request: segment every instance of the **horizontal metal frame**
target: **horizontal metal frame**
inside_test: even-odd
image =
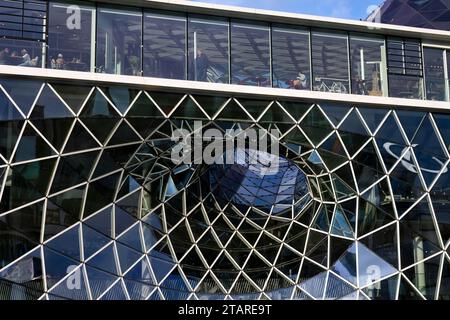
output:
[[[192,94],[219,95],[281,100],[296,100],[300,102],[306,102],[317,103],[323,101],[347,103],[349,106],[366,105],[377,108],[414,109],[450,113],[450,102],[384,97],[309,91],[263,87],[257,87],[240,85],[199,82],[184,80],[178,80],[108,74],[46,69],[0,65],[0,76],[20,77],[45,81],[81,84],[94,84],[99,86],[110,85],[118,85],[141,89],[158,91],[188,93]]]
[[[425,40],[435,40],[450,43],[450,32],[448,31],[420,28],[361,21],[301,14],[241,7],[189,1],[181,0],[127,0],[126,5],[131,6],[138,6],[148,8],[176,11],[186,13],[204,14],[229,18],[236,18],[250,20],[257,20],[266,22],[290,24],[307,27],[327,28],[336,30],[393,36],[402,37],[419,38]],[[120,0],[100,0],[102,1],[86,0],[95,3],[107,3],[124,5],[124,2]]]

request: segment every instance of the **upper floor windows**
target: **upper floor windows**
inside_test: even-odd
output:
[[[217,83],[246,85],[301,90],[311,90],[325,92],[449,101],[450,50],[443,48],[425,48],[419,40],[388,37],[257,21],[253,21],[132,7],[97,4],[75,0],[56,0],[47,2],[40,0],[0,0],[0,64],[77,71],[86,71],[122,75],[141,76]]]

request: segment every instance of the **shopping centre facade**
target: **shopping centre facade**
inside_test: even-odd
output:
[[[450,83],[450,32],[182,1],[132,1],[125,7],[118,1],[91,2],[26,0],[4,1],[0,1],[0,208],[0,299],[360,299],[450,299]],[[213,141],[215,163],[184,157],[196,148],[209,153]],[[183,139],[181,156],[174,134],[181,131],[193,140],[193,148]]]

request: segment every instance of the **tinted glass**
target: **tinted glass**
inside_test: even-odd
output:
[[[349,77],[348,54],[347,36],[345,35],[312,32],[312,51],[313,77],[313,87],[315,91],[319,91],[341,93],[349,93]]]
[[[309,32],[298,28],[293,28],[273,27],[272,32],[272,44],[273,66],[273,87],[286,88],[301,90],[310,90],[310,83],[311,79],[310,68]]]
[[[73,4],[57,3],[51,3],[49,6],[49,31],[47,61],[47,68],[81,71],[93,71],[94,59],[93,52],[94,54],[93,44],[95,36],[93,23],[95,20],[95,7],[81,3],[74,2]]]
[[[156,13],[148,11],[144,13],[144,76],[174,79],[186,79],[186,67],[185,63],[186,53],[186,19],[185,15],[167,14]]]
[[[266,24],[261,24],[236,22],[232,22],[231,27],[231,42],[232,84],[263,86],[271,86],[270,79],[270,27]]]
[[[141,42],[142,16],[141,11],[133,8],[126,9],[118,9],[111,7],[99,7],[97,14],[97,72],[130,75],[141,75]]]
[[[229,54],[229,40],[228,33],[229,29],[228,22],[224,19],[218,19],[190,17],[188,26],[189,34],[189,64],[188,68],[189,76],[189,80],[201,81],[217,83],[228,83],[229,66],[228,62]]]
[[[352,93],[357,94],[364,95],[381,96],[386,95],[385,88],[387,84],[386,68],[386,64],[383,58],[383,53],[385,50],[384,40],[376,39],[371,39],[355,37],[351,37],[350,42],[350,50],[352,78]]]
[[[424,48],[424,59],[426,87],[426,100],[438,100],[442,101],[446,99],[446,85],[444,63],[444,56],[445,52],[443,49],[429,48]]]

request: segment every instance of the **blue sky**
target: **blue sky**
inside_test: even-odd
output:
[[[383,1],[381,0],[197,0],[201,2],[208,2],[220,4],[241,6],[264,9],[300,13],[325,16],[358,20],[367,16],[367,10],[369,6],[378,5]]]

